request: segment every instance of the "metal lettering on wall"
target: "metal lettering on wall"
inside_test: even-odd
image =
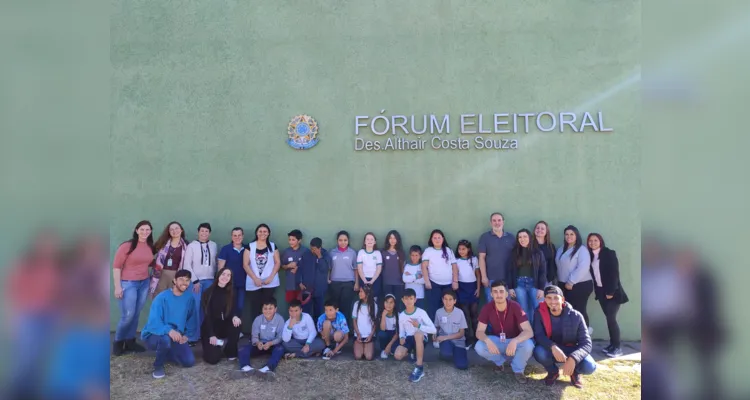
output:
[[[430,149],[441,150],[465,150],[476,149],[513,150],[518,149],[523,139],[516,135],[543,132],[575,133],[592,132],[612,132],[613,129],[605,126],[603,112],[584,113],[564,112],[555,113],[547,111],[536,113],[497,113],[489,115],[477,114],[460,114],[459,118],[454,120],[458,127],[451,125],[451,115],[384,115],[386,110],[381,110],[378,116],[355,116],[355,151],[420,150]],[[461,136],[450,139],[451,129]],[[375,136],[371,139],[360,136]],[[466,135],[476,135],[471,138]]]

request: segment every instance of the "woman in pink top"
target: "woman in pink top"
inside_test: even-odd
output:
[[[140,312],[144,307],[148,293],[149,285],[149,266],[153,263],[154,253],[152,227],[149,221],[143,220],[136,225],[131,239],[121,244],[116,251],[113,266],[113,276],[115,291],[115,297],[120,304],[121,316],[116,329],[113,347],[113,355],[120,356],[124,351],[129,350],[140,352],[146,350],[136,342],[135,338]]]

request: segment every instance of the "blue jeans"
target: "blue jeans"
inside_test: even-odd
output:
[[[195,331],[196,333],[194,337],[189,338],[190,341],[198,341],[200,338],[200,327],[203,321],[203,311],[201,305],[201,299],[202,295],[213,283],[215,279],[203,279],[199,280],[200,292],[198,293],[193,292],[197,314],[198,318],[196,319],[197,323]]]
[[[170,361],[174,362],[182,367],[187,368],[192,367],[195,363],[194,355],[191,349],[187,343],[182,344],[175,342],[167,335],[149,335],[146,341],[147,349],[156,351],[156,358],[154,362],[154,368],[163,368],[165,362]]]
[[[527,315],[530,324],[533,326],[533,320],[534,312],[539,303],[536,297],[538,289],[535,286],[533,277],[517,277],[517,287],[514,289],[516,294],[516,299],[520,304],[522,308]]]
[[[121,316],[116,329],[115,336],[115,341],[120,341],[135,338],[138,325],[140,313],[146,302],[148,294],[150,278],[146,278],[148,279],[131,281],[125,280],[121,281],[121,285],[123,289],[123,297],[119,301],[120,304]]]
[[[318,293],[315,293],[308,303],[302,307],[302,311],[310,315],[316,323],[320,315],[324,314],[324,295],[318,295]]]
[[[447,289],[452,289],[452,284],[444,285],[439,285],[432,281],[430,281],[432,288],[428,292],[429,299],[430,305],[430,311],[429,309],[428,314],[434,321],[436,313],[439,309],[443,307],[442,299],[443,295],[443,291]]]
[[[482,341],[478,341],[475,346],[475,350],[479,356],[493,362],[500,367],[507,359],[512,358],[511,367],[514,373],[523,373],[528,361],[531,357],[534,350],[534,345],[530,339],[525,340],[517,345],[514,357],[508,357],[505,352],[508,344],[511,339],[506,339],[505,343],[501,343],[499,336],[489,335],[487,336],[495,345],[499,350],[501,354],[491,354],[488,349],[487,345]]]
[[[454,364],[457,369],[464,370],[468,368],[468,355],[467,351],[465,347],[456,346],[452,340],[448,340],[440,343],[440,350],[439,354],[440,358],[447,360],[453,360]]]
[[[489,286],[485,288],[484,289],[485,294],[487,303],[489,303],[493,302],[493,299],[491,293],[491,286],[494,281],[497,281],[495,280],[489,280]]]
[[[380,350],[385,352],[385,349],[388,344],[393,338],[397,334],[396,330],[387,330],[385,331],[379,330],[376,335]],[[393,353],[398,345],[398,338],[391,347],[391,351],[390,354],[394,354]]]
[[[534,357],[545,369],[549,373],[554,374],[559,372],[554,356],[551,350],[538,344],[534,349]],[[581,362],[576,364],[575,373],[585,375],[591,375],[596,369],[596,363],[589,353]],[[576,349],[574,347],[564,346],[559,346],[565,355],[568,356]]]
[[[256,346],[249,344],[239,349],[239,367],[250,366],[250,359],[252,356],[256,356],[264,354],[271,354],[266,364],[270,371],[274,371],[285,352],[283,345],[281,343],[272,346],[269,350],[261,351]]]
[[[245,295],[245,285],[239,287],[235,286],[234,290],[235,302],[235,306],[237,310],[237,314],[242,320],[243,316],[242,311],[244,307]]]

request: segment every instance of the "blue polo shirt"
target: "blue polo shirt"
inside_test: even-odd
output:
[[[247,245],[243,243],[242,248],[236,249],[232,243],[223,246],[218,255],[218,259],[226,262],[225,266],[231,270],[233,274],[234,287],[242,287],[244,291],[247,276],[243,266],[243,253]]]

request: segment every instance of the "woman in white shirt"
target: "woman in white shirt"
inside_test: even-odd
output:
[[[275,290],[279,285],[279,281],[278,272],[281,265],[279,252],[274,243],[269,241],[271,231],[268,225],[261,223],[255,230],[255,240],[249,244],[243,253],[243,268],[247,274],[246,283],[246,296],[250,304],[250,321],[254,321],[257,316],[261,314],[262,310],[262,305],[266,301],[273,297]]]
[[[458,270],[454,254],[448,246],[443,231],[436,229],[431,232],[428,246],[424,251],[422,258],[422,272],[425,283],[425,287],[429,292],[429,303],[431,307],[428,314],[434,317],[437,310],[443,307],[442,302],[443,291],[447,289],[458,290]]]

